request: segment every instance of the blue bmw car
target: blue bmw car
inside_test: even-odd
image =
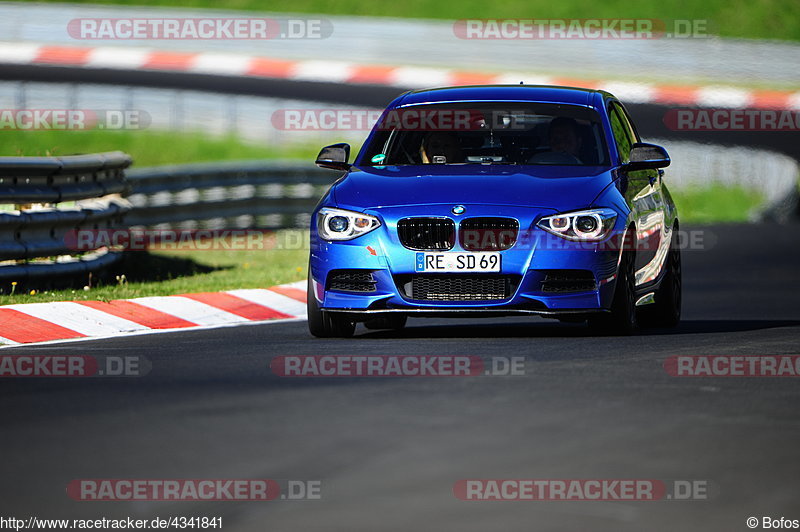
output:
[[[623,105],[608,92],[575,88],[519,85],[444,88],[407,92],[388,105],[353,162],[349,163],[349,144],[337,144],[321,149],[316,165],[345,172],[321,199],[312,216],[308,296],[308,323],[311,334],[318,337],[352,337],[358,322],[371,329],[401,329],[409,317],[537,315],[569,322],[587,322],[597,334],[631,334],[640,326],[676,326],[681,314],[681,262],[676,208],[662,178],[670,160],[663,147],[641,142],[637,129]]]

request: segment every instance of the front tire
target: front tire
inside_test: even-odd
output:
[[[595,333],[602,334],[631,335],[638,329],[635,295],[635,251],[624,251],[619,266],[614,295],[610,312],[597,317],[589,318],[589,326]]]
[[[682,301],[682,275],[681,254],[677,238],[677,230],[673,230],[673,234],[665,266],[666,270],[665,275],[655,295],[655,302],[640,308],[642,325],[656,327],[676,327],[680,321]]]
[[[309,275],[307,287],[307,306],[308,324],[309,332],[314,336],[320,338],[348,338],[353,336],[355,329],[355,322],[351,320],[345,315],[340,315],[324,312],[319,308],[313,289],[313,284]]]

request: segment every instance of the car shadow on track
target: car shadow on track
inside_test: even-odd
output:
[[[724,333],[754,331],[768,329],[787,327],[796,327],[800,326],[800,320],[752,320],[686,320],[681,322],[678,327],[671,329],[660,329],[656,328],[648,329],[644,329],[638,334],[657,335],[691,334],[706,333]]]
[[[583,324],[553,323],[524,323],[519,322],[503,323],[470,323],[447,325],[425,325],[423,321],[411,322],[407,328],[397,331],[369,331],[357,330],[356,338],[371,339],[411,339],[434,338],[517,338],[521,337],[536,338],[559,337],[567,338],[574,337],[595,337],[599,335]],[[684,320],[676,328],[642,328],[637,332],[637,336],[651,336],[726,333],[752,331],[784,327],[800,327],[800,320]]]

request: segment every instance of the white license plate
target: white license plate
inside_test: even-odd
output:
[[[501,256],[499,252],[457,252],[431,253],[417,252],[416,257],[415,272],[442,272],[446,273],[459,272],[501,272]]]

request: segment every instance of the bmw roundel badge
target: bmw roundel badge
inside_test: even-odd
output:
[[[456,215],[460,215],[464,213],[466,210],[465,206],[461,205],[457,205],[452,208],[452,213]]]

